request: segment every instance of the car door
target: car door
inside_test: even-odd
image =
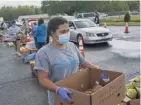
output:
[[[76,38],[77,34],[76,28],[73,22],[71,21],[69,21],[70,33],[70,41],[72,41],[76,42]]]

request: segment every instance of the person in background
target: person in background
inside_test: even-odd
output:
[[[2,30],[6,30],[7,28],[7,24],[3,21],[2,23],[1,21],[0,28]]]
[[[22,19],[23,23],[22,27],[22,31],[24,31],[24,34],[27,35],[29,29],[29,25],[27,21],[24,19]]]
[[[46,29],[47,31],[47,27],[44,23],[44,21],[41,17],[38,21],[37,34],[36,33],[37,43],[37,49],[39,49],[45,45],[46,43],[47,33]]]
[[[98,12],[97,13],[96,11],[95,22],[99,27],[100,21]]]
[[[36,48],[37,48],[37,37],[36,36],[37,32],[37,28],[38,26],[36,22],[33,23],[32,31],[32,35],[34,38],[34,40]]]
[[[58,87],[55,83],[56,82],[62,80],[67,77],[77,72],[78,71],[80,66],[84,68],[93,68],[98,69],[98,67],[97,67],[88,61],[84,58],[83,57],[78,49],[74,43],[69,42],[70,37],[70,33],[68,21],[65,19],[61,17],[55,17],[49,21],[47,30],[49,35],[53,38],[52,42],[51,42],[43,47],[36,53],[35,62],[34,72],[37,76],[40,84],[42,86],[46,89],[48,90],[48,97],[49,105],[54,105],[54,95],[57,94],[60,98],[62,101],[66,101],[68,104],[72,103],[72,99],[69,96],[72,92],[66,88],[62,87]]]
[[[21,54],[19,52],[19,48],[17,46],[18,44],[17,41],[18,43],[17,39],[17,35],[20,31],[21,33],[21,31],[20,27],[17,26],[15,21],[13,19],[12,24],[13,25],[9,27],[7,33],[10,37],[12,42],[14,43],[16,53],[13,53],[18,55],[21,56]]]
[[[3,41],[3,36],[7,30],[7,25],[3,20],[0,24],[0,43],[4,42]]]

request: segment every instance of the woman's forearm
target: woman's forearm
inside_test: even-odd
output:
[[[56,91],[59,87],[54,83],[48,79],[46,78],[44,79],[38,79],[41,86],[46,89],[56,93]]]
[[[85,62],[85,63],[80,66],[83,68],[100,68],[95,65],[88,61]]]
[[[44,88],[53,92],[57,92],[56,91],[59,87],[54,83],[50,80],[48,78],[48,73],[42,71],[38,71],[37,74],[38,79],[41,86]]]

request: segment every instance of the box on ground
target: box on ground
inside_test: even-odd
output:
[[[20,50],[21,55],[24,57],[28,54],[30,54],[30,50],[24,47],[21,47]]]
[[[38,51],[36,50],[38,49],[30,49],[23,47],[21,47],[20,50],[20,52],[24,58],[27,54],[31,54]]]
[[[78,72],[68,77],[63,80],[56,82],[57,85],[62,87],[66,87],[67,88],[73,92],[70,96],[74,102],[72,105],[117,105],[121,103],[121,102],[125,97],[125,78],[123,73],[116,72],[104,70],[90,69],[85,69]],[[103,87],[98,90],[92,94],[91,95],[89,94],[84,93],[84,91],[88,90],[90,88],[94,85],[97,80]],[[107,83],[103,82],[100,78],[100,73],[102,72],[107,75],[110,79],[111,80]],[[65,102],[62,102],[56,94],[55,99],[55,105],[69,105]]]

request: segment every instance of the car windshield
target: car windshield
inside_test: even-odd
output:
[[[83,14],[85,18],[90,17],[94,17],[94,13],[90,13],[92,14]]]
[[[89,20],[77,20],[79,21],[75,21],[74,24],[75,24],[77,28],[83,28],[96,27],[97,25],[93,22]]]

